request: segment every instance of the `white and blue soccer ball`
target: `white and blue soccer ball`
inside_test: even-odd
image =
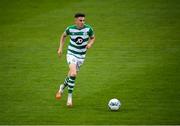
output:
[[[121,103],[118,99],[114,98],[110,100],[108,104],[108,107],[111,109],[109,110],[116,111],[120,108],[121,104]]]

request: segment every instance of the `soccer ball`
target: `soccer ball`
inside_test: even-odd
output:
[[[114,98],[110,100],[108,104],[108,105],[110,109],[110,110],[115,111],[116,111],[120,108],[121,104],[121,103],[118,99]]]

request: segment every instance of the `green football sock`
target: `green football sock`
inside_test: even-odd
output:
[[[67,76],[64,81],[64,85],[63,89],[64,89],[68,86],[69,76]]]
[[[68,82],[68,93],[72,93],[75,85],[75,81],[76,77],[70,76]]]

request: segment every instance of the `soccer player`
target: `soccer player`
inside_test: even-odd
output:
[[[68,46],[67,53],[66,58],[67,56],[67,62],[69,66],[69,69],[67,77],[65,79],[64,83],[60,85],[58,92],[56,94],[56,98],[59,99],[62,97],[63,92],[66,87],[68,87],[68,91],[67,106],[70,107],[72,106],[72,95],[75,84],[75,80],[78,72],[85,59],[87,49],[91,48],[95,40],[95,38],[93,30],[90,25],[85,24],[85,14],[81,13],[78,13],[74,15],[75,21],[75,25],[68,26],[64,32],[61,36],[60,41],[60,45],[58,49],[58,54],[60,58],[61,56],[63,51],[63,47],[65,40],[65,39],[69,34],[70,38],[70,41]]]

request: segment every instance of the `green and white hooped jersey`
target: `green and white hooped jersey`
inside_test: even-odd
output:
[[[76,25],[73,25],[66,28],[65,33],[70,36],[70,42],[68,46],[67,54],[72,55],[78,58],[83,59],[85,58],[86,52],[87,51],[86,46],[88,43],[89,37],[93,36],[94,34],[93,30],[90,25],[85,24],[83,28],[79,29],[78,29]]]

